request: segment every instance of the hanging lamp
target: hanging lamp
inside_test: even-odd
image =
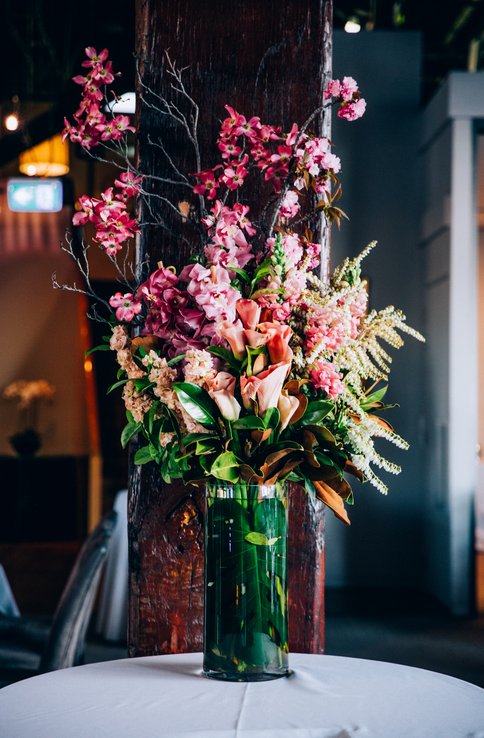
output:
[[[63,142],[61,134],[57,134],[51,138],[46,140],[22,153],[19,157],[19,168],[20,172],[29,176],[53,177],[65,175],[69,172],[69,149],[68,144]]]

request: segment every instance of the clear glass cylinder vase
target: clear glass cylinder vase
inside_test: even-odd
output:
[[[205,550],[204,674],[209,677],[234,681],[264,681],[288,675],[287,533],[288,517],[287,489],[284,483],[264,486],[250,485],[242,483],[232,484],[210,483],[206,489]]]

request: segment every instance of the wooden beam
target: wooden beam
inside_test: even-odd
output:
[[[321,102],[324,72],[330,61],[324,57],[324,42],[330,54],[331,4],[318,0],[232,0],[205,0],[203,6],[196,0],[140,0],[137,5],[137,54],[140,64],[138,99],[148,99],[147,86],[156,93],[169,94],[165,49],[180,67],[187,67],[184,78],[187,89],[200,106],[199,128],[203,168],[211,166],[216,156],[215,139],[227,103],[247,116],[259,115],[263,121],[288,129],[294,121],[302,122]],[[134,656],[202,649],[203,614],[203,492],[177,486],[162,485],[156,467],[135,467],[131,462],[128,524],[130,557],[129,654]],[[324,516],[321,504],[312,507],[303,491],[291,489],[290,526],[290,649],[299,651],[322,652],[324,647]],[[181,171],[196,172],[194,156],[170,121],[142,102],[139,109],[139,165],[142,173],[158,175],[168,171],[166,157],[151,143],[161,134]],[[185,264],[194,238],[187,225],[166,214],[161,200],[153,201],[156,213],[142,212],[143,222],[161,216],[172,233],[145,224],[139,238],[139,265],[149,255],[152,266],[159,259],[178,268]],[[175,200],[180,193],[152,181],[153,191]],[[258,192],[246,193],[256,200]]]

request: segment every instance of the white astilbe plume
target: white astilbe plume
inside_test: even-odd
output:
[[[330,362],[343,379],[344,387],[336,399],[345,419],[348,449],[354,464],[364,475],[368,481],[383,493],[387,493],[387,487],[372,469],[371,465],[394,474],[400,473],[400,467],[382,457],[375,449],[373,438],[383,438],[403,450],[409,447],[403,439],[365,410],[368,385],[388,380],[392,359],[384,344],[397,350],[403,346],[404,340],[400,334],[409,335],[421,341],[425,340],[420,333],[407,325],[405,316],[402,311],[390,306],[380,311],[374,310],[365,315],[364,310],[367,301],[366,284],[361,278],[361,262],[377,244],[372,241],[355,259],[346,258],[334,272],[329,284],[324,283],[313,274],[308,275],[306,288],[301,297],[300,305],[294,308],[291,323],[294,334],[294,364],[301,377],[307,376],[318,366],[318,362]],[[324,328],[318,336],[318,340],[304,350],[305,337],[314,332],[315,321],[321,316],[323,324],[325,315],[345,326],[353,326],[335,346],[330,346]],[[357,312],[352,311],[352,306],[357,308]]]

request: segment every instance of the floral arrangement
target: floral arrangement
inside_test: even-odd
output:
[[[328,82],[321,105],[300,128],[295,122],[287,133],[254,117],[246,118],[228,105],[217,142],[221,159],[210,168],[202,169],[196,135],[198,108],[186,90],[181,75],[167,55],[167,69],[172,78],[172,88],[191,110],[185,115],[179,105],[159,96],[156,104],[183,127],[193,146],[198,167],[195,175],[185,175],[167,155],[173,174],[164,181],[177,181],[190,195],[166,207],[198,228],[202,246],[178,274],[172,266],[159,262],[156,269],[141,279],[128,279],[117,257],[139,226],[129,207],[130,197],[149,197],[146,180],[127,159],[116,182],[98,198],[85,195],[78,200],[74,225],[93,224],[96,242],[118,268],[123,288],[102,305],[111,330],[100,349],[114,351],[119,368],[117,381],[111,389],[121,387],[128,420],[121,439],[123,446],[138,434],[144,440],[135,456],[135,464],[156,463],[165,482],[180,478],[187,482],[219,480],[241,485],[268,485],[285,479],[303,486],[309,495],[320,498],[343,522],[349,522],[345,506],[354,500],[345,473],[367,481],[384,493],[388,490],[374,467],[396,474],[401,469],[378,452],[374,441],[382,438],[404,449],[408,445],[381,416],[391,360],[384,343],[395,349],[403,345],[402,333],[423,340],[421,335],[406,324],[404,314],[393,307],[368,312],[367,286],[361,275],[361,263],[375,244],[368,245],[356,259],[346,259],[326,282],[317,275],[321,249],[312,232],[322,217],[338,223],[345,214],[336,204],[341,192],[337,177],[341,166],[328,138],[311,133],[310,125],[327,106],[336,105],[338,117],[351,121],[363,116],[366,104],[351,76]],[[65,135],[92,153],[98,147],[112,147],[120,157],[126,150],[126,137],[133,129],[127,116],[108,116],[100,109],[114,76],[107,50],[87,49],[86,75],[73,78],[83,89],[81,104],[72,124],[66,120]],[[244,182],[256,176],[268,190],[267,203],[255,216],[244,198]],[[93,295],[87,267],[78,259],[88,294]]]
[[[9,440],[16,453],[22,456],[33,456],[41,447],[41,437],[36,428],[39,403],[51,401],[55,394],[55,387],[47,381],[42,379],[35,380],[15,380],[5,387],[2,393],[3,399],[16,401],[21,420],[22,429],[10,437]]]

